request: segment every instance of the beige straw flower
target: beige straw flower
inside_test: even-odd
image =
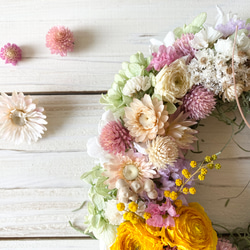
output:
[[[166,164],[171,165],[175,162],[178,157],[178,153],[179,154],[177,145],[173,139],[171,137],[167,136],[163,137],[161,136],[157,136],[154,140],[150,141],[148,141],[146,150],[148,154],[150,162],[154,163],[153,164],[158,170],[166,168]]]
[[[166,111],[162,101],[160,101],[155,97],[152,101],[150,95],[145,95],[141,100],[135,99],[133,101],[130,105],[130,107],[125,107],[125,115],[124,119],[125,125],[129,131],[131,136],[134,137],[136,142],[146,142],[147,140],[151,140],[155,138],[157,134],[162,135],[165,133],[164,125],[166,126],[168,118],[168,112]]]
[[[32,102],[31,96],[24,96],[23,93],[19,93],[13,92],[12,96],[9,96],[4,93],[1,94],[0,99],[0,137],[8,141],[14,142],[15,144],[19,144],[23,142],[27,142],[29,144],[34,141],[35,142],[42,137],[41,135],[46,131],[46,127],[44,125],[48,123],[45,121],[46,117],[43,113],[44,109],[40,107],[36,107],[36,104]]]
[[[197,131],[193,129],[190,128],[190,126],[194,125],[198,122],[188,119],[187,119],[189,115],[190,114],[181,112],[179,108],[174,114],[170,116],[169,122],[169,126],[166,129],[166,134],[167,136],[171,136],[173,138],[180,149],[193,149],[192,145],[194,141],[198,140],[197,139],[197,138],[193,135],[197,133]]]
[[[235,89],[234,85],[232,85],[228,87],[224,90],[222,97],[223,101],[225,102],[226,100],[230,102],[234,101],[235,99]],[[240,96],[242,93],[244,89],[244,85],[240,83],[236,84],[236,89],[237,97],[241,97]]]

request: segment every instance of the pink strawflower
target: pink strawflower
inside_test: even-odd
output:
[[[151,226],[158,227],[162,227],[175,226],[175,222],[173,217],[178,217],[178,215],[177,215],[174,207],[169,199],[166,199],[166,202],[161,205],[152,203],[149,203],[147,208],[146,208],[145,212],[150,213],[151,217],[152,218],[147,219],[146,223]]]
[[[20,61],[22,58],[22,50],[16,44],[12,44],[8,43],[3,47],[1,48],[0,55],[1,59],[5,60],[5,64],[10,63],[15,66],[19,60]]]
[[[183,101],[183,108],[187,114],[188,111],[189,113],[189,117],[193,119],[198,120],[203,119],[210,114],[215,107],[216,103],[216,99],[214,97],[214,93],[210,91],[204,87],[200,85],[196,85],[192,87],[192,89],[184,96]]]
[[[189,62],[194,58],[195,54],[195,49],[190,46],[190,41],[193,40],[194,36],[194,34],[183,34],[180,39],[178,39],[174,42],[173,47],[183,56],[188,56],[188,58],[187,62]]]
[[[63,26],[54,26],[56,27],[52,27],[48,32],[46,36],[46,47],[50,48],[52,54],[59,54],[62,56],[66,56],[67,54],[67,52],[69,52],[73,51],[74,45],[74,40],[73,33],[67,28]]]
[[[126,150],[127,150],[132,147],[132,138],[130,135],[128,130],[122,125],[120,121],[111,121],[105,125],[102,130],[99,139],[100,144],[104,150],[108,151],[111,154],[117,154],[119,153],[124,154]]]
[[[165,45],[161,45],[159,48],[158,52],[152,53],[153,58],[152,59],[147,69],[149,71],[153,68],[158,71],[160,71],[165,65],[169,65],[177,59],[178,59],[183,56],[180,50],[172,46],[166,47]]]
[[[232,247],[234,246],[230,243],[231,242],[222,238],[219,238],[217,243],[216,250],[237,250],[237,248],[236,247]]]

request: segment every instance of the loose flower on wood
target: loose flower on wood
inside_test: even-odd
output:
[[[8,141],[14,142],[16,144],[20,144],[24,142],[28,143],[35,142],[40,138],[41,138],[43,133],[47,130],[45,126],[47,124],[46,117],[43,113],[44,109],[41,107],[37,107],[30,96],[26,96],[22,93],[17,94],[16,92],[13,92],[12,96],[9,96],[4,93],[1,94],[0,99],[0,139],[4,139]]]
[[[59,54],[62,56],[66,56],[68,52],[72,52],[74,48],[74,41],[73,32],[68,29],[67,27],[61,26],[55,26],[50,29],[46,36],[46,47],[48,47],[51,51],[52,54]]]
[[[5,60],[6,65],[7,64],[9,63],[15,66],[22,58],[22,50],[16,44],[12,44],[8,43],[3,47],[1,48],[0,55],[1,59]]]

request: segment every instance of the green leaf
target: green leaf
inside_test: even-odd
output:
[[[180,38],[183,33],[183,29],[181,27],[177,27],[173,32],[175,36],[175,37]]]
[[[171,114],[175,113],[175,112],[177,109],[177,107],[172,103],[167,103],[167,110],[169,114]]]
[[[129,63],[127,70],[125,72],[127,77],[131,78],[137,76],[141,76],[144,69],[145,68],[136,63],[131,63],[130,65]]]
[[[200,13],[193,21],[192,21],[190,25],[193,26],[201,27],[205,22],[207,17],[207,13],[205,12]]]
[[[250,23],[250,18],[249,17],[246,21],[246,24]]]
[[[99,210],[100,210],[104,209],[105,205],[103,196],[96,193],[92,195],[92,201],[98,209]]]
[[[183,34],[186,34],[190,33],[194,34],[199,32],[200,31],[200,27],[196,26],[188,26],[183,29]]]
[[[147,63],[147,62],[144,57],[143,53],[139,52],[137,52],[137,53],[131,56],[130,57],[130,62],[133,63],[134,63],[145,66]]]
[[[95,212],[94,205],[90,202],[88,202],[88,213],[90,214],[94,214]]]
[[[230,199],[227,199],[227,200],[224,206],[227,207],[230,201]]]
[[[101,217],[99,214],[97,214],[93,216],[91,220],[91,225],[94,227],[99,228],[100,227],[100,223]]]

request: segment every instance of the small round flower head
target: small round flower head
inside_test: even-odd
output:
[[[236,247],[232,247],[234,246],[230,243],[231,242],[225,239],[219,238],[217,243],[216,250],[237,250],[237,248]]]
[[[46,36],[46,47],[50,48],[52,54],[59,54],[62,56],[66,56],[67,54],[67,52],[69,52],[73,51],[74,45],[74,40],[73,33],[67,28],[63,26],[54,26],[56,27],[52,27],[48,32]]]
[[[124,154],[126,150],[132,147],[132,138],[130,135],[128,130],[122,125],[120,121],[110,121],[109,123],[104,126],[101,132],[100,139],[99,137],[100,144],[104,150],[108,151],[111,154],[117,154],[119,153]]]
[[[15,66],[22,58],[22,51],[16,44],[12,44],[8,43],[8,44],[1,48],[0,55],[1,59],[5,60],[5,64],[10,63]]]
[[[199,85],[194,85],[196,86],[193,86],[189,93],[186,94],[183,99],[183,107],[186,113],[189,112],[189,117],[193,119],[198,120],[203,119],[211,113],[214,108],[216,104],[216,101],[214,97],[214,93]]]

